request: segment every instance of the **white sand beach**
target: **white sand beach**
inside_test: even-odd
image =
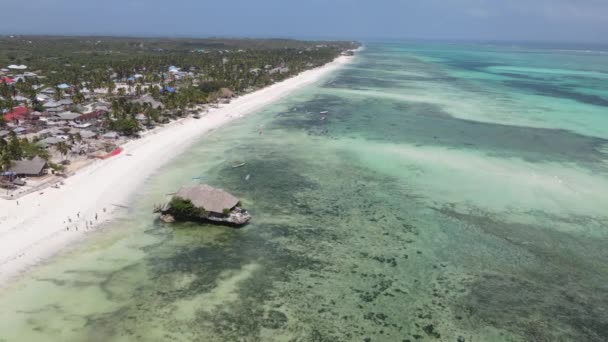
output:
[[[255,92],[234,99],[231,103],[212,110],[200,119],[183,119],[149,132],[140,139],[132,141],[123,146],[124,150],[120,155],[106,160],[96,161],[65,180],[65,184],[58,188],[49,188],[27,195],[16,200],[0,200],[0,285],[61,250],[66,245],[77,240],[100,224],[109,221],[121,207],[128,204],[131,197],[146,178],[188,147],[206,132],[239,118],[279,99],[304,86],[314,82],[348,62],[352,57],[342,56],[330,63]]]

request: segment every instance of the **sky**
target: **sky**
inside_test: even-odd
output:
[[[608,43],[608,0],[297,0],[48,0],[0,0],[0,34],[133,35],[153,36],[224,37],[277,37],[335,39],[428,39],[597,42]]]

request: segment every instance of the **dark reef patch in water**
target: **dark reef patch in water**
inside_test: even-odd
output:
[[[520,250],[534,257],[520,267],[507,266],[503,269],[483,270],[475,280],[467,282],[468,293],[451,308],[456,313],[467,313],[467,319],[462,323],[473,325],[466,328],[475,328],[475,325],[486,324],[515,333],[531,341],[604,341],[608,333],[608,315],[603,308],[608,305],[608,289],[602,281],[607,275],[605,270],[597,267],[598,263],[604,265],[608,262],[608,254],[604,240],[565,233],[543,227],[516,223],[508,223],[486,216],[458,213],[447,206],[436,210],[442,214],[472,225],[484,233],[500,239],[508,250]]]
[[[497,72],[496,74],[513,78],[529,80],[541,81],[545,80],[543,78],[531,76],[529,75],[518,73],[501,72]]]
[[[145,233],[162,239],[165,243],[146,246],[147,256],[143,263],[128,267],[146,271],[146,281],[138,284],[132,292],[112,296],[126,304],[115,312],[87,316],[87,328],[93,339],[99,331],[104,337],[129,336],[133,341],[142,338],[133,333],[149,322],[162,322],[163,338],[195,340],[205,339],[262,341],[263,331],[270,329],[278,336],[295,336],[301,339],[335,341],[361,340],[365,337],[393,339],[408,334],[425,334],[421,327],[403,323],[397,314],[395,297],[407,298],[409,294],[395,272],[409,261],[406,250],[415,243],[417,229],[397,203],[386,201],[395,194],[400,195],[400,201],[414,200],[389,178],[354,165],[343,169],[345,155],[328,162],[298,159],[298,150],[307,146],[292,146],[285,148],[261,143],[251,150],[257,157],[236,170],[222,164],[209,174],[211,182],[229,188],[240,183],[241,195],[253,202],[251,209],[264,213],[244,230],[224,230],[210,241],[203,228],[181,223],[169,230],[159,224]],[[193,311],[194,316],[186,321],[174,317],[172,310],[174,303],[183,303],[212,293],[226,276],[226,272],[238,272],[252,263],[260,265],[235,287],[236,301],[223,301],[216,306]],[[126,269],[105,274],[104,286],[117,289],[128,274]],[[175,282],[186,276],[192,281],[176,288]],[[378,246],[386,246],[389,241],[400,245],[389,250]],[[369,320],[363,318],[366,313],[374,311],[374,317]],[[384,310],[376,307],[391,303],[391,307]],[[252,175],[248,182],[242,181],[246,174]],[[336,287],[330,284],[350,284]]]
[[[608,99],[595,95],[586,94],[570,90],[569,88],[562,86],[551,84],[547,82],[533,82],[525,81],[507,80],[502,82],[507,86],[517,89],[530,91],[538,95],[547,96],[562,99],[570,99],[580,103],[589,104],[597,106],[608,107]]]
[[[255,201],[257,205],[250,209],[253,214],[257,210],[270,214],[282,212],[286,213],[292,211],[298,193],[307,190],[314,190],[318,186],[315,182],[304,176],[306,165],[300,164],[279,152],[279,148],[272,152],[272,148],[261,153],[256,153],[256,158],[248,159],[246,165],[238,168],[224,167],[213,174],[222,175],[214,179],[214,184],[228,188],[236,183],[241,185],[233,192],[240,197]],[[246,180],[248,174],[250,179]],[[300,170],[297,168],[305,168]]]
[[[305,130],[311,135],[321,135],[333,137],[357,137],[375,141],[401,142],[418,145],[444,146],[450,148],[478,149],[502,156],[511,156],[518,157],[530,162],[546,161],[559,162],[578,162],[599,170],[605,169],[606,154],[599,151],[601,147],[608,144],[608,139],[591,137],[564,130],[516,126],[467,120],[453,117],[434,104],[401,102],[375,98],[352,99],[348,100],[335,96],[321,96],[301,105],[298,110],[276,120],[272,125],[283,129],[298,130]],[[317,113],[322,110],[329,110],[324,121]],[[378,117],[376,113],[382,113],[382,118]]]
[[[469,321],[479,321],[514,333],[523,337],[528,341],[580,341],[599,342],[604,341],[608,335],[608,321],[602,308],[608,304],[606,297],[608,291],[604,290],[598,293],[593,293],[579,285],[570,283],[540,283],[528,280],[515,276],[503,274],[484,274],[479,279],[470,285],[470,292],[454,310],[458,312],[470,312],[473,317]],[[579,290],[586,291],[579,294]]]
[[[494,62],[486,62],[478,59],[474,60],[460,60],[452,59],[444,63],[447,65],[459,69],[487,73],[487,68],[492,67],[503,66],[503,64]]]
[[[324,84],[324,88],[335,88],[358,89],[363,89],[371,87],[376,88],[386,88],[391,89],[396,88],[402,88],[405,86],[397,78],[389,79],[384,79],[372,76],[368,74],[359,76],[355,75],[340,75],[335,78],[330,82]]]

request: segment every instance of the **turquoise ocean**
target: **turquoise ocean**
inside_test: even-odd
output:
[[[581,45],[397,42],[367,44],[349,65],[285,99],[202,137],[195,145],[149,178],[118,218],[0,290],[0,341],[483,341],[608,341],[608,48]],[[168,225],[158,222],[151,209],[180,186],[201,182],[225,189],[239,197],[255,218],[243,229],[188,224]]]

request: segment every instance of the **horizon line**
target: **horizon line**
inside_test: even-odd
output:
[[[528,40],[493,38],[495,39],[465,38],[439,38],[435,37],[431,38],[415,37],[363,37],[357,38],[351,37],[327,36],[281,36],[259,35],[196,35],[182,34],[168,35],[125,33],[116,34],[104,33],[0,33],[0,38],[5,37],[55,37],[76,38],[80,37],[119,38],[163,39],[216,39],[239,40],[282,40],[305,41],[351,41],[363,43],[366,42],[405,42],[409,41],[428,42],[457,42],[480,43],[529,43],[586,44],[604,45],[608,47],[608,42],[585,40],[586,41],[528,39]]]

